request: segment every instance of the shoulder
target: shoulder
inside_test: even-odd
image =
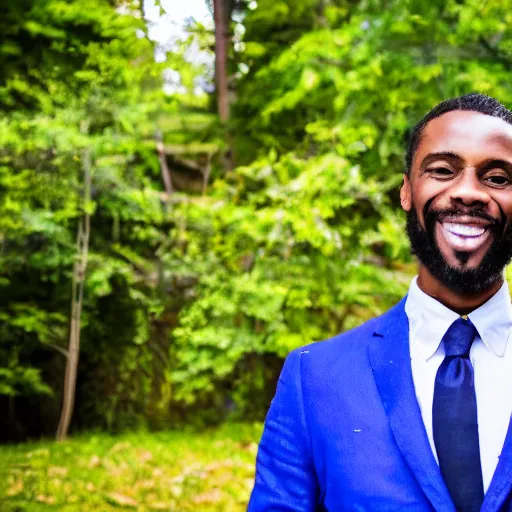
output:
[[[339,334],[331,338],[321,341],[312,343],[296,349],[290,353],[289,357],[295,357],[307,354],[314,357],[326,357],[330,358],[356,351],[365,350],[366,342],[372,337],[381,317],[376,317],[367,321],[361,325],[350,330]]]
[[[334,369],[344,369],[349,373],[360,368],[368,363],[368,345],[374,342],[381,331],[398,320],[398,316],[404,312],[405,298],[399,303],[379,317],[372,318],[355,328],[328,339],[297,348],[289,354],[287,359],[293,360],[297,366],[309,371],[330,373]],[[377,342],[382,342],[382,338],[377,338]]]

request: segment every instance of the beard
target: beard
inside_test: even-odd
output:
[[[470,212],[453,209],[441,211],[429,210],[429,201],[424,207],[425,230],[421,225],[414,206],[407,214],[406,230],[411,244],[412,251],[435,278],[451,290],[460,295],[474,295],[487,290],[502,279],[504,269],[512,257],[512,224],[505,228],[506,221],[503,212],[499,221],[478,210]],[[435,239],[435,223],[448,216],[456,217],[458,215],[469,215],[492,221],[488,229],[492,230],[493,241],[478,267],[474,268],[463,268],[470,256],[470,252],[458,251],[455,254],[461,264],[462,268],[453,267],[446,261]]]

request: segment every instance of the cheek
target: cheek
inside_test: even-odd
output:
[[[428,204],[429,209],[433,208],[437,210],[445,209],[450,207],[450,197],[448,193],[449,185],[440,181],[423,180],[419,179],[412,188],[412,196],[415,207],[422,224],[424,223],[423,213],[427,204]],[[512,208],[512,197],[510,202]]]
[[[512,223],[512,191],[498,190],[494,190],[490,192],[490,200],[486,207],[487,213],[499,221],[503,229],[507,229]]]
[[[493,194],[492,199],[490,206],[492,210],[491,214],[498,218],[504,216],[507,224],[510,224],[512,221],[512,192],[508,192],[506,193],[499,193]]]
[[[429,209],[433,208],[438,209],[443,208],[443,193],[446,187],[440,186],[418,186],[413,188],[412,193],[412,202],[413,206],[416,210],[418,217],[423,228],[425,228],[425,218],[424,220],[425,205],[428,205]]]

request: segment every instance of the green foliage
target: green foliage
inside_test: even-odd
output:
[[[512,93],[508,79],[512,59],[509,32],[503,20],[510,16],[504,2],[447,2],[430,4],[397,0],[385,6],[373,3],[331,5],[323,9],[319,2],[277,2],[259,2],[256,10],[247,12],[244,59],[250,70],[238,83],[234,118],[237,152],[243,164],[233,174],[218,182],[210,197],[182,204],[175,212],[182,226],[174,231],[175,249],[165,257],[172,269],[193,277],[197,282],[193,298],[180,314],[180,325],[174,332],[177,370],[174,374],[176,398],[189,403],[208,401],[206,397],[229,394],[237,402],[237,410],[243,417],[254,410],[254,398],[237,392],[251,382],[254,391],[264,393],[265,383],[254,377],[256,370],[243,375],[241,368],[248,359],[273,354],[281,359],[292,348],[344,331],[389,308],[404,294],[414,270],[403,228],[404,217],[397,209],[405,140],[413,124],[431,107],[446,97],[476,90],[493,95],[510,105]]]
[[[403,292],[408,279],[389,256],[405,253],[405,237],[398,227],[399,221],[387,205],[386,196],[373,180],[363,180],[358,167],[349,168],[347,160],[331,154],[305,161],[288,155],[272,165],[267,160],[237,171],[237,177],[246,186],[218,191],[214,203],[211,198],[187,204],[177,215],[188,218],[186,233],[175,232],[175,239],[183,241],[166,258],[172,269],[192,273],[198,281],[195,298],[180,316],[181,326],[174,331],[178,364],[174,377],[177,384],[176,397],[190,402],[213,390],[216,383],[228,382],[244,356],[254,354],[274,354],[282,358],[293,348],[328,336],[349,328],[389,307]],[[380,234],[375,222],[382,214],[384,228]],[[374,248],[382,245],[382,256],[376,257]],[[244,410],[248,403],[238,404]]]
[[[150,317],[162,309],[156,289],[154,252],[163,241],[163,210],[160,198],[154,137],[162,113],[167,107],[161,88],[163,67],[153,61],[153,45],[138,32],[143,25],[127,2],[123,13],[111,2],[99,0],[93,6],[78,0],[71,2],[30,2],[6,4],[10,29],[4,32],[1,48],[9,47],[9,39],[23,45],[37,39],[38,45],[22,63],[15,59],[8,71],[0,102],[0,109],[10,110],[15,100],[16,110],[1,120],[0,137],[0,225],[2,285],[0,347],[0,396],[9,397],[12,416],[6,419],[8,432],[14,428],[14,436],[53,431],[62,385],[62,371],[68,335],[72,268],[75,257],[75,230],[83,208],[92,215],[92,234],[82,327],[81,372],[91,380],[78,389],[82,425],[99,424],[115,429],[124,422],[127,426],[140,423],[156,377],[151,367],[154,355],[146,346],[150,337]],[[13,418],[22,417],[26,407],[35,407],[26,397],[52,393],[51,414],[41,411],[47,422],[20,426]],[[92,157],[92,202],[82,206],[81,153],[87,147]],[[13,86],[13,79],[25,82],[27,94],[23,101]],[[37,74],[22,66],[29,65],[38,58]],[[104,403],[96,404],[99,392],[105,395]],[[108,379],[95,380],[108,369]],[[87,135],[81,128],[84,122],[90,126]],[[36,406],[48,409],[48,400]]]
[[[118,430],[145,425],[157,428],[192,419],[202,424],[232,416],[261,420],[273,393],[283,357],[293,348],[340,333],[386,310],[404,294],[415,269],[403,228],[404,220],[398,201],[405,142],[413,124],[439,100],[475,90],[493,95],[509,106],[512,102],[509,76],[512,65],[512,13],[504,0],[428,2],[404,0],[336,3],[313,0],[264,0],[232,3],[234,44],[230,51],[232,105],[227,137],[214,112],[214,94],[200,92],[200,84],[211,86],[212,72],[206,59],[193,58],[198,48],[211,55],[214,36],[204,25],[189,25],[189,37],[173,46],[164,63],[155,64],[138,3],[95,0],[96,8],[84,8],[84,1],[26,0],[3,5],[0,63],[6,71],[0,81],[0,137],[0,399],[14,411],[7,421],[11,439],[38,395],[46,422],[19,435],[51,432],[60,397],[63,357],[68,332],[71,270],[75,256],[75,229],[82,212],[81,152],[88,147],[92,160],[92,202],[84,207],[92,214],[91,252],[86,276],[76,426]],[[165,193],[155,139],[160,137],[173,183],[172,194]],[[237,168],[225,173],[221,157],[231,143]],[[87,136],[79,129],[82,122],[90,124]],[[211,157],[211,175],[206,172]]]
[[[124,10],[131,14],[121,15],[114,2],[103,0],[74,0],[70,2],[59,0],[6,0],[0,8],[0,65],[3,71],[0,80],[0,108],[12,111],[23,109],[37,110],[42,109],[48,113],[56,106],[66,106],[70,100],[93,89],[98,82],[115,81],[120,86],[128,71],[118,67],[120,60],[132,59],[140,53],[141,45],[135,34],[135,29],[143,30],[144,24],[134,16],[138,2],[124,2]]]

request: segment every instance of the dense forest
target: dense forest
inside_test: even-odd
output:
[[[152,40],[143,0],[3,0],[0,7],[0,383],[0,441],[13,441],[96,428],[112,432],[139,428],[162,429],[187,423],[202,426],[230,419],[256,420],[264,417],[285,355],[293,348],[334,335],[384,311],[404,294],[416,268],[410,254],[398,201],[405,142],[414,123],[439,100],[473,91],[491,94],[508,106],[512,104],[512,11],[507,1],[447,0],[215,0],[208,4],[215,22],[211,27],[189,19],[185,38],[168,47]]]

